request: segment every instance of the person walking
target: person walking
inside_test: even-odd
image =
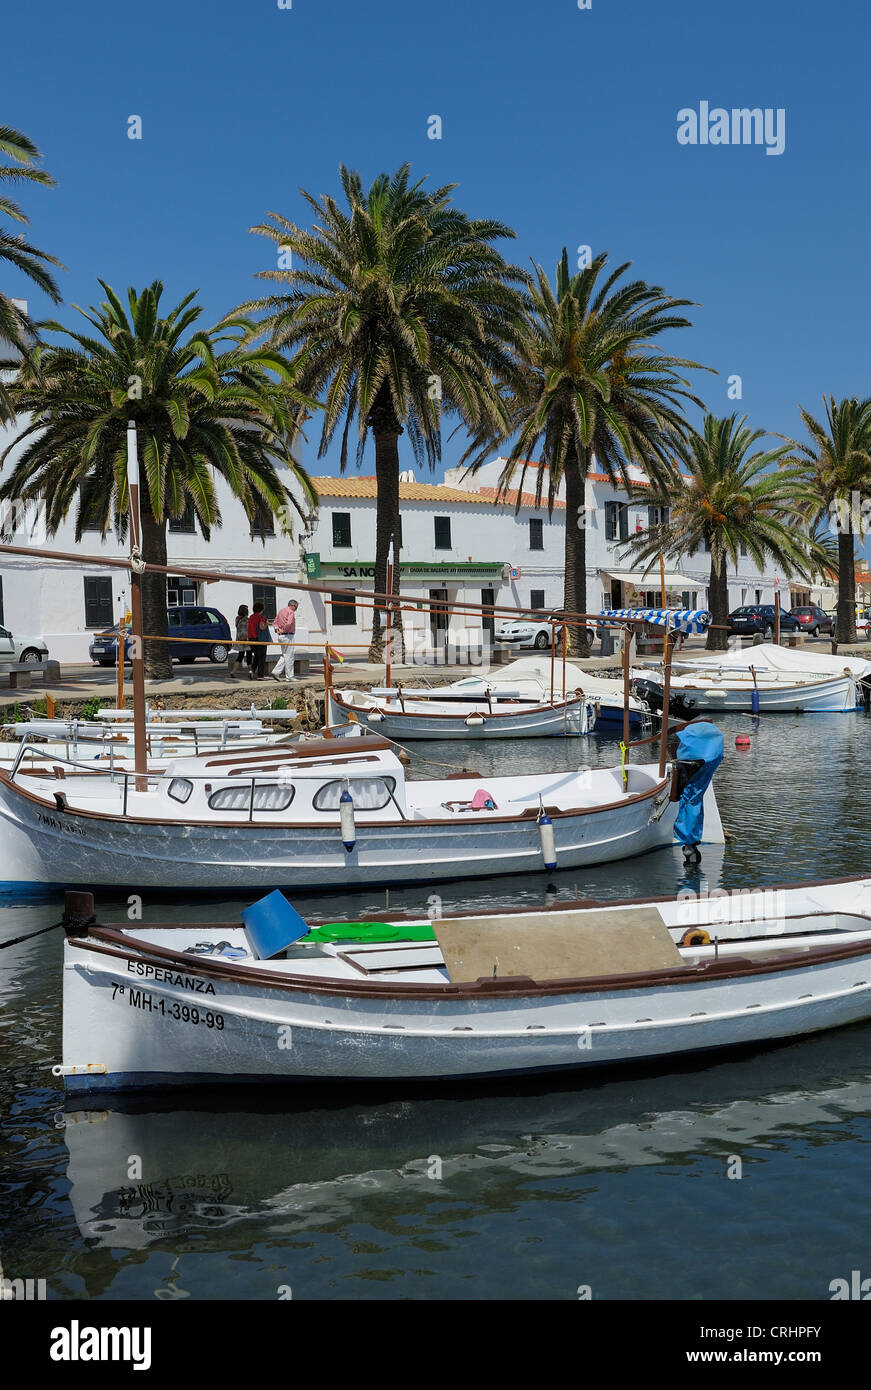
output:
[[[292,600],[277,613],[273,626],[279,640],[280,656],[272,672],[273,678],[289,680],[293,678],[296,623],[296,611],[299,607],[297,600]]]
[[[244,666],[249,649],[247,643],[249,608],[244,604],[239,606],[235,621],[235,648],[230,654],[228,662],[228,674],[232,677],[236,677],[237,673],[236,668]],[[241,669],[238,673],[240,678],[245,674]]]
[[[265,606],[262,602],[258,602],[253,605],[253,609],[247,624],[247,636],[249,643],[253,644],[252,651],[251,678],[255,680],[262,679],[265,675],[267,644],[269,640],[269,630],[265,612]]]

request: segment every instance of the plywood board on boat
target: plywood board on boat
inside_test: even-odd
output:
[[[561,913],[559,922],[547,913],[525,915],[521,921],[505,916],[436,920],[433,924],[451,982],[468,983],[483,978],[523,975],[537,981],[608,976],[682,966],[683,961],[656,907],[647,906],[623,911],[591,910]]]

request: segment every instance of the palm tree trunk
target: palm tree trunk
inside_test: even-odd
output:
[[[566,494],[565,561],[564,606],[568,612],[586,613],[586,539],[584,506],[585,498],[585,482],[588,469],[588,458],[586,454],[579,459],[567,460],[565,472]],[[568,625],[567,632],[568,651],[571,655],[580,656],[588,654],[584,625]]]
[[[839,643],[854,643],[857,639],[855,620],[856,616],[855,603],[855,572],[854,535],[852,530],[840,530],[838,538],[838,570],[839,570],[836,638]]]
[[[167,637],[167,593],[166,576],[161,573],[145,572],[142,581],[143,623],[146,637]],[[142,557],[148,564],[167,565],[166,521],[157,522],[146,502],[141,517],[142,543]],[[145,641],[144,654],[144,674],[148,679],[167,679],[172,677],[172,667],[168,644],[164,641]]]
[[[712,552],[709,584],[710,600],[710,610],[712,614],[712,625],[707,634],[706,647],[710,650],[724,651],[728,649],[728,631],[726,626],[729,612],[728,593],[728,582],[725,556],[718,556]]]
[[[399,461],[398,438],[402,431],[388,390],[382,386],[369,417],[369,423],[374,435],[377,495],[376,504],[376,543],[374,588],[377,593],[387,593],[388,558],[391,540],[394,544],[394,569],[392,593],[399,595]],[[372,632],[368,658],[372,662],[382,661],[384,654],[384,610],[376,607],[373,612]],[[391,615],[391,630],[398,633],[397,644],[400,656],[404,659],[404,640],[398,607]]]

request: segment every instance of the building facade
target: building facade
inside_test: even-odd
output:
[[[563,606],[565,525],[582,524],[587,534],[587,610],[661,603],[659,563],[644,573],[621,558],[620,542],[656,521],[653,510],[595,472],[587,479],[585,516],[567,519],[564,499],[558,497],[552,510],[535,502],[535,472],[528,471],[523,493],[498,502],[497,487],[504,460],[495,458],[472,478],[450,469],[443,484],[422,483],[405,473],[400,483],[401,533],[398,560],[407,653],[422,660],[450,651],[456,660],[474,659],[486,646],[500,615],[479,610],[492,606],[551,611]],[[231,623],[239,605],[263,601],[269,617],[292,593],[263,583],[268,577],[327,586],[325,592],[299,593],[298,643],[317,649],[328,641],[342,653],[362,654],[369,645],[373,608],[362,594],[374,586],[376,486],[374,477],[315,478],[321,501],[317,513],[292,539],[267,520],[253,527],[221,479],[217,483],[222,520],[207,542],[195,529],[192,515],[168,523],[168,561],[232,573],[243,578],[205,583],[174,576],[167,581],[167,603],[217,607]],[[124,617],[130,600],[126,573],[99,567],[85,556],[126,556],[126,543],[90,530],[76,543],[73,517],[51,538],[46,537],[38,508],[5,507],[0,522],[5,541],[83,555],[82,561],[49,562],[38,556],[0,557],[0,623],[16,634],[44,638],[53,657],[66,662],[87,661],[91,637]],[[666,602],[677,607],[706,607],[710,560],[701,553],[666,563]],[[772,573],[760,574],[745,556],[729,579],[730,609],[748,603],[793,602],[789,588]],[[14,437],[14,430],[0,430],[0,452]],[[14,453],[0,474],[4,478],[14,464]]]

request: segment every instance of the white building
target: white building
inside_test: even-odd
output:
[[[491,615],[462,611],[463,604],[504,606],[548,611],[563,606],[565,502],[559,497],[551,513],[535,503],[535,472],[529,469],[518,508],[516,494],[497,504],[497,485],[504,461],[496,458],[471,478],[449,469],[444,484],[423,483],[404,473],[400,485],[402,531],[399,558],[401,595],[414,606],[403,613],[407,647],[420,658],[443,650],[447,641],[458,653],[481,648],[495,622]],[[168,524],[168,561],[241,575],[244,580],[201,583],[179,577],[168,580],[167,602],[217,607],[231,623],[239,605],[264,600],[269,617],[274,613],[275,590],[262,582],[270,577],[328,585],[328,593],[300,593],[299,646],[307,639],[315,649],[328,640],[344,653],[360,654],[368,647],[373,611],[358,594],[374,586],[376,487],[374,477],[314,478],[321,499],[318,514],[292,539],[275,531],[270,520],[254,529],[220,477],[216,485],[223,522],[206,542],[194,529],[192,516]],[[56,660],[87,661],[90,638],[125,615],[130,597],[127,575],[87,561],[49,562],[38,556],[0,556],[0,623],[19,635],[42,636]],[[646,504],[631,501],[602,474],[591,474],[586,490],[587,607],[590,612],[637,603],[660,605],[659,564],[643,575],[620,557],[618,543],[654,520]],[[126,555],[126,546],[93,530],[75,542],[73,517],[50,540],[45,536],[38,509],[5,507],[0,522],[4,540],[58,551],[112,557]],[[706,607],[710,560],[702,553],[666,565],[667,603],[679,606]],[[774,602],[776,575],[758,573],[743,557],[729,583],[730,606]],[[0,429],[0,453],[17,431]],[[790,606],[789,585],[782,586],[781,601]],[[14,454],[0,473],[2,480],[14,465]],[[279,606],[293,594],[278,589]]]

